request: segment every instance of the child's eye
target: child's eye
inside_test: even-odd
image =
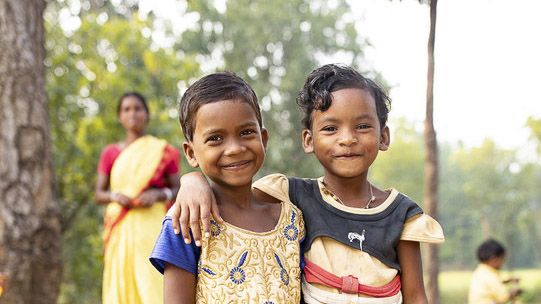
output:
[[[223,137],[219,135],[211,135],[213,136],[209,136],[205,141],[205,143],[210,142],[215,142],[223,140]]]
[[[321,130],[325,132],[333,132],[337,130],[338,129],[334,126],[326,126],[321,129]]]
[[[357,124],[357,129],[366,129],[371,128],[371,126],[367,124],[359,124],[358,126]]]
[[[251,135],[256,133],[256,131],[252,129],[244,129],[246,130],[242,130],[240,133],[241,136],[244,136]]]

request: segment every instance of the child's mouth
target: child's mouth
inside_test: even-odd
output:
[[[232,170],[236,170],[241,169],[247,166],[250,162],[249,160],[244,160],[246,161],[233,162],[235,163],[228,164],[223,166],[224,169]]]
[[[358,154],[348,153],[349,154],[345,154],[335,155],[334,158],[338,159],[342,159],[347,160],[357,158],[361,156],[362,155]]]

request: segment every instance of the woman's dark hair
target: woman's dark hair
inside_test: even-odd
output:
[[[263,125],[261,113],[257,97],[251,86],[241,78],[233,73],[229,72],[218,72],[206,76],[198,80],[190,86],[181,98],[179,109],[179,119],[184,136],[188,141],[192,141],[195,128],[195,119],[198,109],[203,105],[215,102],[227,100],[237,100],[248,103],[253,109],[255,113],[260,127]]]
[[[488,239],[479,246],[477,250],[477,256],[480,262],[485,262],[491,259],[491,258],[504,256],[506,251],[502,244],[497,241],[493,239]]]
[[[121,108],[123,100],[128,97],[134,97],[138,99],[140,101],[144,108],[148,116],[149,119],[150,115],[150,114],[148,106],[145,97],[141,94],[137,92],[133,91],[131,92],[125,92],[119,99],[117,105],[117,115],[121,114],[120,113]]]
[[[380,127],[383,128],[386,124],[391,104],[391,100],[379,86],[373,81],[365,77],[354,69],[345,65],[335,64],[327,64],[312,71],[307,78],[303,87],[297,98],[297,103],[305,115],[302,122],[306,129],[310,129],[312,124],[312,114],[314,110],[325,111],[331,106],[332,101],[332,97],[331,93],[342,89],[355,88],[365,90],[374,98]]]

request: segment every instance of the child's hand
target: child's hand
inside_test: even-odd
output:
[[[520,295],[521,295],[523,291],[521,290],[523,289],[517,288],[513,288],[512,290],[511,288],[510,295],[510,299],[514,299]]]
[[[520,278],[516,277],[511,277],[503,281],[504,284],[510,283],[512,284],[516,284],[520,283]]]
[[[205,177],[199,172],[187,173],[181,177],[181,185],[173,207],[174,212],[172,216],[172,222],[174,230],[176,234],[182,233],[184,241],[188,244],[191,242],[190,233],[190,227],[192,232],[193,238],[197,246],[201,246],[201,223],[206,237],[210,236],[210,224],[211,214],[216,221],[223,224],[223,220],[220,215],[214,195]]]

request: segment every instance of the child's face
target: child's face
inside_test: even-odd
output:
[[[389,130],[386,126],[382,129],[379,123],[375,102],[372,96],[364,90],[352,88],[332,92],[332,105],[325,111],[313,111],[312,116],[312,128],[303,130],[303,145],[306,153],[313,152],[325,169],[325,178],[349,178],[358,177],[367,173],[370,166],[376,158],[379,151],[387,150],[389,143]]]
[[[198,109],[195,119],[195,128],[192,141],[184,143],[184,150],[191,167],[201,167],[202,172],[217,184],[229,186],[243,186],[251,184],[252,179],[263,164],[268,136],[266,129],[261,129],[253,108],[248,103],[234,100],[224,100],[203,105]]]
[[[503,256],[493,257],[491,260],[491,265],[496,269],[501,269],[505,261],[505,255],[501,255]]]

